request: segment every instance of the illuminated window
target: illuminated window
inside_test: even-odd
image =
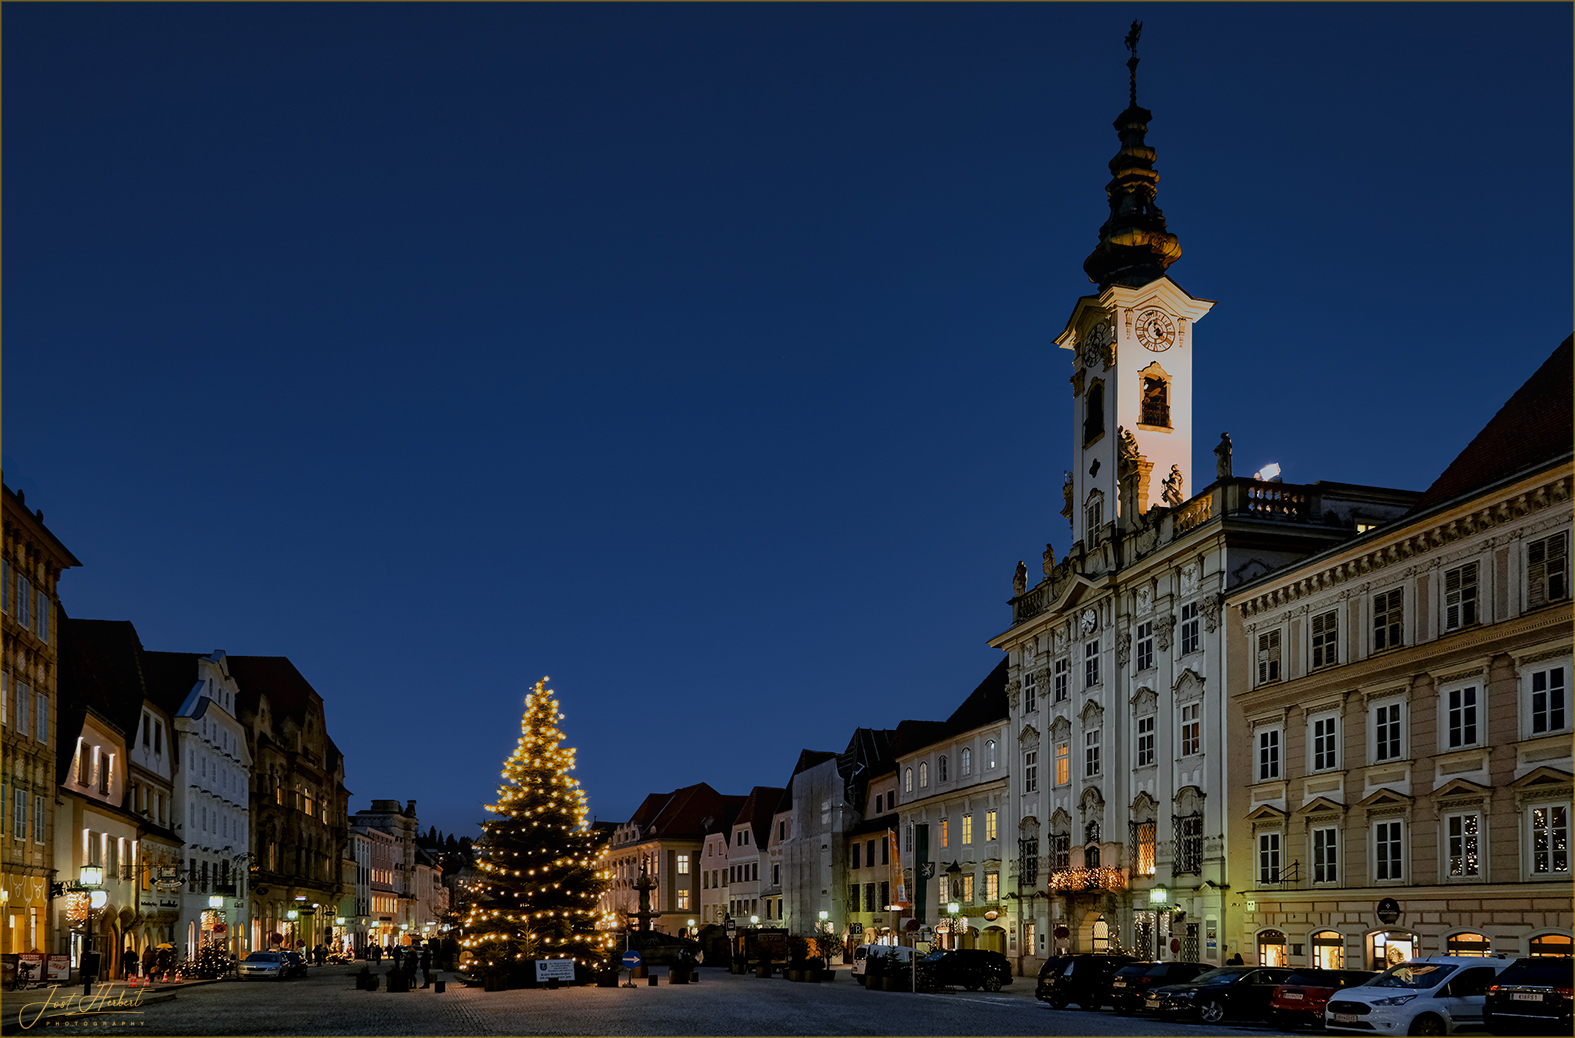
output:
[[[1479,840],[1481,820],[1479,813],[1474,811],[1445,815],[1446,852],[1449,876],[1453,878],[1477,877],[1480,873]]]
[[[966,813],[962,816],[961,823],[961,841],[963,845],[969,845],[973,843],[972,814]]]
[[[972,756],[970,748],[963,748],[960,752],[960,774],[965,777],[971,775],[971,760]]]
[[[688,875],[690,871],[690,856],[687,854],[678,854],[676,857],[676,870],[678,875]]]
[[[927,788],[929,782],[928,773],[928,765],[926,761],[919,764],[919,784],[920,788]]]
[[[1056,785],[1067,785],[1069,781],[1069,742],[1056,742],[1055,749],[1055,779]]]
[[[993,841],[997,839],[997,811],[994,809],[990,809],[985,812],[985,830],[984,839],[987,841]]]
[[[949,846],[949,820],[945,818],[940,820],[940,845],[943,849]]]
[[[1131,831],[1130,836],[1136,851],[1135,874],[1142,876],[1153,876],[1156,872],[1157,825],[1152,821],[1130,822]]]

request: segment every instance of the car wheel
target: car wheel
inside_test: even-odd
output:
[[[1219,1001],[1209,1000],[1201,1003],[1198,1008],[1199,1019],[1203,1022],[1209,1024],[1215,1024],[1221,1022],[1225,1016],[1225,1005]]]
[[[997,992],[1001,990],[1002,982],[1000,978],[995,976],[987,977],[984,983],[985,990],[991,992]]]
[[[1443,1019],[1433,1014],[1429,1013],[1420,1015],[1412,1023],[1408,1031],[1408,1035],[1421,1036],[1440,1036],[1446,1034],[1446,1030]]]

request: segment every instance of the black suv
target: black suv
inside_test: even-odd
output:
[[[1182,984],[1212,969],[1209,964],[1187,961],[1169,961],[1153,963],[1137,963],[1121,968],[1111,978],[1108,1000],[1118,1014],[1132,1014],[1142,1009],[1145,996],[1150,989],[1161,986]]]
[[[1036,993],[1037,997],[1059,1010],[1075,1004],[1084,1009],[1098,1009],[1108,1001],[1110,976],[1123,967],[1138,961],[1133,956],[1098,954],[1082,954],[1070,957],[1059,972],[1047,978],[1042,970]]]
[[[934,952],[921,959],[917,965],[920,983],[931,989],[948,986],[960,986],[970,991],[983,989],[994,992],[1013,981],[1010,962],[1003,953],[978,949],[958,949]]]
[[[1218,968],[1199,975],[1191,982],[1152,988],[1144,1001],[1145,1008],[1163,1014],[1194,1014],[1201,1022],[1213,1025],[1229,1019],[1255,1020],[1264,1018],[1273,990],[1296,972],[1289,968],[1240,966]]]
[[[1575,1023],[1572,1019],[1572,991],[1575,987],[1575,962],[1566,957],[1519,958],[1498,975],[1487,989],[1483,1007],[1483,1024],[1494,1035],[1520,1035],[1536,1033],[1569,1034],[1575,1031]]]

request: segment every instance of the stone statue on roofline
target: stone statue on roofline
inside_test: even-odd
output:
[[[1217,459],[1217,477],[1222,480],[1232,478],[1232,445],[1229,433],[1222,433],[1220,443],[1213,449]]]
[[[1027,572],[1025,563],[1020,559],[1016,567],[1013,580],[1013,585],[1014,595],[1021,595],[1026,591],[1027,585]]]

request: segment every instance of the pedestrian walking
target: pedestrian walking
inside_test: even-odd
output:
[[[139,965],[139,957],[134,947],[128,947],[123,958],[123,962],[125,973],[125,978],[129,979],[138,975]]]
[[[370,948],[370,953],[374,964],[380,964],[383,954],[382,946],[374,943]]]
[[[433,952],[429,943],[420,953],[420,967],[423,979],[422,988],[431,987],[431,978],[433,966]]]
[[[393,968],[395,972],[402,972],[402,958],[403,954],[402,947],[396,944],[392,948],[392,952]]]

